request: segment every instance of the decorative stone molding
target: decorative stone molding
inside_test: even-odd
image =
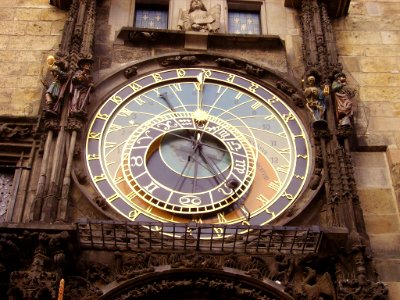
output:
[[[349,8],[349,7],[351,0],[325,0],[321,1],[324,2],[327,6],[327,11],[330,17],[337,18],[347,15]],[[293,8],[298,8],[301,6],[302,0],[285,0],[284,4],[286,7]]]

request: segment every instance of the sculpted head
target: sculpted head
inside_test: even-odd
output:
[[[315,84],[315,77],[313,76],[308,76],[307,81],[308,85],[310,86],[314,86]]]
[[[191,0],[190,5],[189,13],[194,11],[196,10],[200,10],[207,11],[206,7],[205,6],[202,1],[203,0]]]

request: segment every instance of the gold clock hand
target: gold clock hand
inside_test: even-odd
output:
[[[223,181],[226,180],[225,176],[223,175],[221,171],[212,159],[211,159],[209,160],[204,154],[201,149],[201,146],[199,149],[199,155],[205,163],[209,167],[210,171],[214,174],[214,177],[217,183],[218,184],[219,184]],[[221,181],[220,176],[224,176],[223,177]],[[209,161],[211,160],[211,162]]]
[[[174,190],[178,189],[179,186],[179,191],[182,187],[183,182],[184,183],[183,177],[184,177],[183,175],[189,164],[192,158],[193,159],[195,160],[193,156],[195,154],[199,147],[199,139],[195,141],[193,145],[193,149],[188,156],[188,158],[180,174],[180,176],[178,181],[175,185]]]
[[[203,72],[202,72],[197,76],[198,84],[198,91],[197,106],[197,110],[202,111],[203,94],[204,88],[205,77]]]

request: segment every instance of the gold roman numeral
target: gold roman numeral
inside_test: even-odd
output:
[[[273,190],[278,191],[281,187],[281,183],[278,181],[273,181],[268,184],[268,188],[272,189]]]
[[[265,195],[261,194],[260,194],[255,198],[258,200],[264,204],[262,205],[267,205],[271,200],[266,197]]]

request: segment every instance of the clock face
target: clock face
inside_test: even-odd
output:
[[[90,124],[86,140],[86,161],[94,185],[111,207],[128,219],[134,221],[158,221],[176,223],[186,223],[260,225],[271,223],[294,203],[301,193],[308,177],[310,166],[310,144],[304,128],[293,110],[278,97],[261,85],[242,76],[212,68],[182,68],[164,70],[143,76],[125,85],[105,101],[95,114]]]

